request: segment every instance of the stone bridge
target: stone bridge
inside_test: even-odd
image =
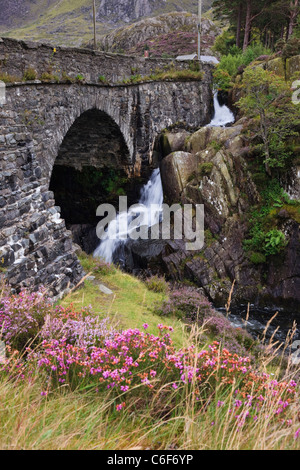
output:
[[[122,181],[123,188],[131,193],[134,200],[138,186],[157,163],[153,150],[156,138],[165,129],[176,125],[197,129],[211,119],[211,65],[203,65],[203,79],[181,80],[175,78],[162,81],[149,78],[153,70],[174,70],[188,68],[187,64],[136,58],[77,49],[61,48],[54,50],[49,46],[4,39],[0,43],[0,77],[6,81],[6,101],[0,108],[0,268],[13,288],[47,286],[51,296],[56,297],[80,281],[83,273],[75,253],[71,233],[66,227],[65,218],[69,225],[84,224],[85,216],[88,222],[95,223],[95,207],[113,192],[111,185]],[[133,72],[139,74],[138,83],[132,83]]]

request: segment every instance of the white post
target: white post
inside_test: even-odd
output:
[[[199,0],[198,11],[198,59],[200,62],[201,52],[201,29],[202,11],[202,0]]]

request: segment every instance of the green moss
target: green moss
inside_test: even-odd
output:
[[[255,252],[251,254],[250,259],[251,262],[256,265],[258,264],[262,264],[266,262],[266,257],[263,253]]]
[[[208,176],[210,175],[212,171],[214,166],[213,163],[207,162],[208,163],[203,163],[199,164],[198,168],[198,172],[200,176],[201,177]]]

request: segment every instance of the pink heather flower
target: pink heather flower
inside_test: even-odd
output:
[[[295,438],[296,440],[299,436],[300,432],[300,428],[299,427],[295,433],[294,439]]]
[[[179,386],[175,383],[172,384],[173,389],[177,389],[178,387]]]
[[[144,323],[143,326],[143,327],[145,330],[150,326],[146,323]]]
[[[121,411],[123,407],[124,408],[125,407],[125,403],[121,403],[123,404],[116,405],[116,409],[117,411]]]
[[[242,401],[240,400],[235,400],[235,406],[238,407],[242,406]]]

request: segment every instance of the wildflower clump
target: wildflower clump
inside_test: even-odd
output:
[[[246,418],[257,419],[259,413],[270,399],[275,400],[273,411],[273,418],[283,418],[296,392],[296,382],[292,381],[287,382],[274,380],[267,374],[261,374],[253,369],[250,358],[233,354],[217,342],[200,351],[195,345],[176,350],[171,338],[172,328],[159,323],[157,336],[147,332],[148,325],[144,323],[144,332],[137,329],[130,329],[112,334],[110,338],[103,337],[101,346],[90,347],[69,342],[64,338],[43,341],[39,350],[29,353],[29,363],[37,364],[39,372],[48,380],[44,387],[48,390],[60,384],[66,384],[72,388],[85,388],[92,385],[97,393],[109,392],[114,394],[119,412],[132,397],[142,396],[144,400],[162,397],[169,403],[183,399],[187,394],[192,396],[196,407],[200,407],[218,393],[223,396],[234,391],[233,412],[240,411],[235,417],[241,425],[245,423]]]
[[[40,288],[37,292],[29,292],[25,290],[16,295],[4,294],[0,300],[0,328],[2,340],[16,349],[21,350],[28,342],[32,342],[39,333],[44,323],[44,319],[52,310],[52,304],[44,288]]]

